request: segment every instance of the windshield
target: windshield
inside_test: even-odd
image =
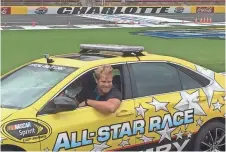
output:
[[[36,101],[41,97],[50,89],[70,74],[76,70],[76,68],[60,66],[54,66],[56,65],[51,66],[47,64],[44,64],[34,63],[20,69],[13,73],[5,77],[1,80],[1,107],[6,108],[22,108],[26,107],[30,105]]]

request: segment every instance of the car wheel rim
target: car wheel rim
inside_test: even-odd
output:
[[[206,134],[204,135],[201,141],[200,146],[200,150],[205,151],[214,151],[216,152],[221,151],[225,151],[225,130],[221,128],[216,128],[211,130]]]

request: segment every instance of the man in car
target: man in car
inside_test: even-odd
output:
[[[94,76],[96,83],[97,84],[95,89],[91,89],[87,88],[83,89],[77,96],[76,99],[80,102],[79,107],[88,106],[90,106],[94,108],[100,112],[106,114],[114,113],[120,106],[122,98],[121,92],[115,87],[114,87],[112,83],[113,77],[113,68],[110,66],[112,65],[105,65],[98,67],[95,71]]]

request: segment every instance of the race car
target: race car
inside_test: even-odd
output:
[[[30,62],[15,69],[6,74],[1,77],[1,150],[36,151],[126,151],[179,151],[184,150],[207,151],[211,150],[225,151],[225,75],[212,71],[194,63],[173,57],[153,54],[146,51],[143,46],[136,46],[101,44],[81,44],[78,53],[65,54],[52,56],[46,54],[43,58]],[[96,85],[93,75],[95,69],[104,64],[110,64],[113,68],[114,72],[113,83],[120,91],[123,99],[119,108],[116,112],[109,114],[103,114],[89,106],[79,107],[75,99],[76,95],[85,87],[95,87]]]

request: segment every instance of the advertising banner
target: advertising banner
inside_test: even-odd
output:
[[[225,13],[225,6],[214,6],[215,10],[214,8],[214,13]]]
[[[199,6],[197,7],[196,8],[196,13],[214,13],[214,7],[210,6],[208,7],[204,7],[200,6],[202,7]]]
[[[151,14],[160,13],[191,13],[191,8],[188,6],[156,6],[138,7],[134,6],[132,7],[128,6],[116,7],[118,6],[106,7],[74,7],[70,6],[46,7],[45,6],[39,7],[35,7],[31,6],[33,7],[28,7],[28,14],[145,14],[149,13],[147,14],[153,13]]]
[[[176,14],[180,13],[178,14],[185,13],[191,13],[191,7],[189,6],[171,6],[168,13],[178,13]]]
[[[11,13],[12,15],[16,15],[19,14],[20,15],[27,14],[27,7],[25,6],[12,6],[11,9]]]
[[[1,15],[6,15],[11,14],[11,7],[1,7]]]
[[[12,6],[10,7],[6,6],[2,6],[1,9],[1,13],[2,15],[11,14],[36,14],[40,15],[47,14],[154,14],[163,13],[167,14],[168,13],[225,13],[225,6],[122,6],[96,7],[90,7],[70,6]]]
[[[225,13],[225,6],[216,6],[210,5],[208,6],[192,6],[191,9],[191,13]]]
[[[56,12],[57,8],[60,8],[58,7],[54,7],[40,6],[29,6],[28,9],[28,14],[40,14],[38,15],[47,14],[56,14]]]

